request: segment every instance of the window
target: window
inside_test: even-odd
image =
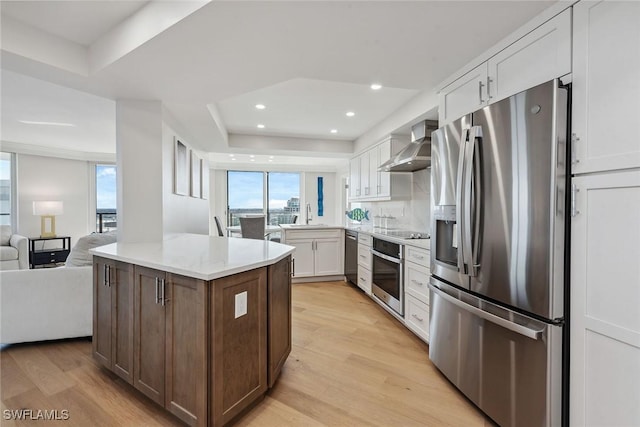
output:
[[[113,231],[117,229],[117,213],[116,208],[117,204],[116,199],[117,192],[116,187],[116,166],[112,165],[96,165],[96,231],[101,232]]]
[[[14,190],[15,184],[15,155],[12,153],[0,152],[0,225],[10,225],[14,229],[16,228],[15,219],[15,208],[14,210],[15,194]]]
[[[266,215],[268,225],[290,224],[294,222],[299,214],[300,198],[300,173],[237,171],[227,171],[227,187],[228,215],[227,221],[228,225],[239,225],[239,216],[246,215]]]

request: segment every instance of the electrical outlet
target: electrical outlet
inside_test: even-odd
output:
[[[235,295],[235,317],[236,319],[242,316],[247,314],[247,291],[245,291]]]

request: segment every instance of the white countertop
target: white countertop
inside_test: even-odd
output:
[[[91,249],[90,253],[94,255],[178,274],[204,280],[210,280],[235,274],[257,268],[273,264],[294,252],[294,247],[265,240],[220,237],[195,234],[177,234],[166,236],[163,242],[147,243],[115,243]]]
[[[278,226],[284,230],[313,230],[334,229],[344,229],[345,227],[338,225],[314,224],[282,224]]]

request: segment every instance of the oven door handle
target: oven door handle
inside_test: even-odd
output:
[[[379,252],[375,250],[371,249],[371,253],[375,256],[379,257],[386,260],[397,264],[401,264],[402,260],[398,258],[395,258]]]

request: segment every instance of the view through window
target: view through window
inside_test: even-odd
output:
[[[230,225],[239,225],[239,217],[245,215],[266,215],[268,225],[290,224],[294,222],[299,214],[300,198],[300,173],[237,171],[228,171],[227,175],[228,217],[226,222]]]
[[[12,208],[12,186],[11,182],[12,170],[12,153],[0,152],[0,225],[12,225],[12,220],[11,216]]]
[[[116,192],[116,166],[112,165],[96,165],[96,231],[101,232],[113,231],[117,229]]]

